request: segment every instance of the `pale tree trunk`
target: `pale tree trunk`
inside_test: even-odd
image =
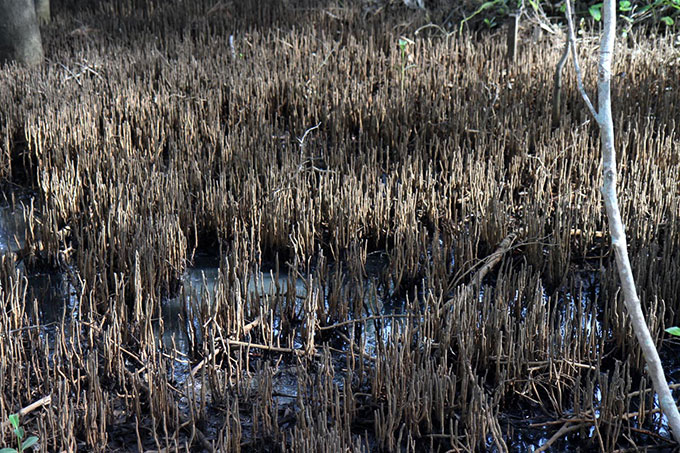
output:
[[[33,0],[0,0],[0,62],[13,60],[30,65],[39,64],[43,58],[43,51]]]
[[[37,19],[39,24],[42,25],[46,24],[50,22],[51,15],[50,10],[50,0],[35,0],[35,10]]]
[[[603,185],[601,189],[607,214],[612,241],[625,304],[636,336],[640,346],[662,410],[668,420],[674,439],[680,443],[680,415],[666,380],[657,349],[648,329],[637,293],[628,254],[626,237],[616,194],[617,175],[610,87],[611,81],[611,66],[615,41],[616,25],[616,2],[612,0],[604,0],[602,8],[603,18],[603,34],[600,47],[600,57],[598,67],[598,111],[596,112],[584,89],[577,58],[570,0],[566,1],[569,29],[568,39],[571,44],[572,55],[577,75],[579,89],[588,107],[600,127],[603,169]]]

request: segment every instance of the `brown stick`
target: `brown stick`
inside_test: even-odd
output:
[[[513,243],[517,236],[515,233],[510,233],[504,238],[493,253],[484,259],[484,263],[471,278],[470,283],[465,288],[466,293],[471,293],[476,289],[478,290],[484,278],[493,267],[500,262],[505,253],[507,253],[511,248]],[[449,309],[453,304],[457,298],[453,298],[446,302],[442,308],[442,311]]]
[[[515,233],[511,233],[501,241],[496,251],[486,258],[486,262],[477,272],[473,277],[469,285],[467,286],[473,286],[477,288],[481,285],[482,280],[495,265],[499,263],[503,256],[510,248],[516,237]]]
[[[364,351],[359,348],[356,344],[352,343],[350,339],[347,336],[340,332],[339,335],[343,340],[349,344],[352,344],[354,352],[358,354],[363,358],[366,360],[371,361],[375,361],[376,359],[368,354]]]
[[[534,451],[538,453],[547,451],[550,446],[561,437],[566,435],[571,432],[578,430],[582,427],[581,423],[575,425],[569,426],[570,422],[566,422],[547,442]]]
[[[628,394],[629,395],[626,396],[630,398],[639,396],[643,393],[646,393],[656,391],[652,388],[646,388],[646,389],[635,391]],[[672,390],[675,390],[680,388],[680,383],[675,383],[677,384],[669,384],[669,388]]]
[[[411,318],[415,316],[412,314],[387,314],[383,315],[373,315],[360,318],[352,319],[345,321],[326,326],[321,326],[317,329],[323,331],[326,330],[330,330],[357,323],[362,323],[373,320],[395,319],[402,318]]]
[[[272,346],[270,346],[242,341],[225,339],[225,341],[229,346],[244,347],[262,350],[277,353],[285,353],[300,356],[304,355],[305,351],[302,349],[287,348]],[[197,373],[216,355],[224,352],[223,348],[217,346],[213,354],[205,358],[194,367],[190,373],[192,377]]]
[[[283,353],[288,353],[296,355],[304,355],[304,349],[285,348],[281,347],[271,346],[235,340],[227,340],[227,342],[230,346],[245,347],[258,349],[272,352]]]
[[[249,334],[251,330],[258,326],[261,322],[261,316],[258,316],[256,319],[244,326],[243,331],[243,336],[245,336]]]
[[[19,410],[16,414],[22,417],[39,408],[43,406],[51,404],[51,395],[48,395],[38,400]],[[12,424],[7,420],[0,425],[0,429],[3,431]]]

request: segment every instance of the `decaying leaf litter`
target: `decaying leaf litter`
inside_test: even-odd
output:
[[[504,35],[446,35],[432,26],[415,33],[428,19],[396,5],[371,10],[361,3],[273,2],[266,4],[139,1],[99,3],[83,11],[75,2],[63,2],[44,36],[49,62],[37,71],[8,66],[0,73],[1,174],[5,182],[5,207],[15,213],[20,238],[2,249],[0,347],[0,419],[40,401],[21,420],[27,432],[39,436],[41,451],[205,450],[224,451],[518,451],[550,441],[553,448],[611,451],[643,446],[670,448],[619,296],[600,195],[598,138],[574,88],[573,74],[564,74],[564,115],[557,130],[550,127],[552,77],[563,46],[562,37],[545,36],[532,43],[529,30],[512,68],[506,63]],[[663,328],[678,323],[679,212],[676,51],[661,37],[618,48],[614,94],[621,177],[621,201],[637,281],[653,334],[677,383],[677,346],[663,339]],[[56,300],[33,290],[27,276],[53,272],[64,294],[59,316],[44,317]],[[188,285],[185,275],[206,254],[220,267],[208,285]],[[584,71],[594,70],[594,47],[581,46]],[[173,339],[162,331],[180,329]],[[272,270],[266,285],[262,269]]]

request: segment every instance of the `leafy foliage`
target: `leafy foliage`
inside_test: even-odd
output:
[[[506,17],[522,8],[536,12],[545,11],[549,19],[562,19],[565,9],[564,1],[547,0],[497,0],[475,1],[471,6],[470,12],[460,22],[458,31],[462,31],[465,25],[482,24],[489,28],[493,28],[502,23]],[[676,23],[680,14],[680,0],[648,0],[644,1],[618,0],[619,19],[623,22],[623,34],[627,33],[635,26],[643,24],[660,26],[666,29],[674,29]],[[602,1],[574,1],[574,10],[577,18],[598,22],[602,20]]]
[[[34,445],[38,442],[38,438],[36,436],[32,436],[28,438],[24,441],[25,433],[24,429],[20,425],[19,418],[19,414],[13,414],[9,416],[9,421],[14,429],[13,431],[17,439],[17,448],[6,448],[0,449],[0,453],[22,453]]]
[[[674,326],[666,329],[665,328],[665,332],[669,333],[671,335],[676,336],[680,336],[680,327],[676,326]]]

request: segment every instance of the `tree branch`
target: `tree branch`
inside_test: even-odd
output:
[[[680,414],[667,382],[656,347],[645,320],[636,288],[628,254],[626,237],[616,192],[617,176],[613,121],[611,106],[611,66],[615,41],[616,23],[615,0],[605,0],[602,7],[603,17],[603,34],[600,47],[600,59],[598,65],[598,102],[599,114],[595,113],[584,91],[582,95],[600,126],[603,169],[603,185],[601,189],[609,223],[609,227],[625,304],[636,336],[646,363],[648,372],[658,395],[659,405],[666,416],[674,438],[680,444]],[[573,47],[574,43],[570,1],[566,0],[567,12],[570,30],[569,35]],[[574,47],[574,64],[578,71]]]
[[[566,13],[568,25],[568,41],[571,45],[571,51],[575,70],[577,77],[577,86],[588,108],[595,119],[599,122],[599,116],[588,96],[583,85],[582,76],[577,54],[576,41],[573,24],[571,5],[570,0],[566,0]]]

